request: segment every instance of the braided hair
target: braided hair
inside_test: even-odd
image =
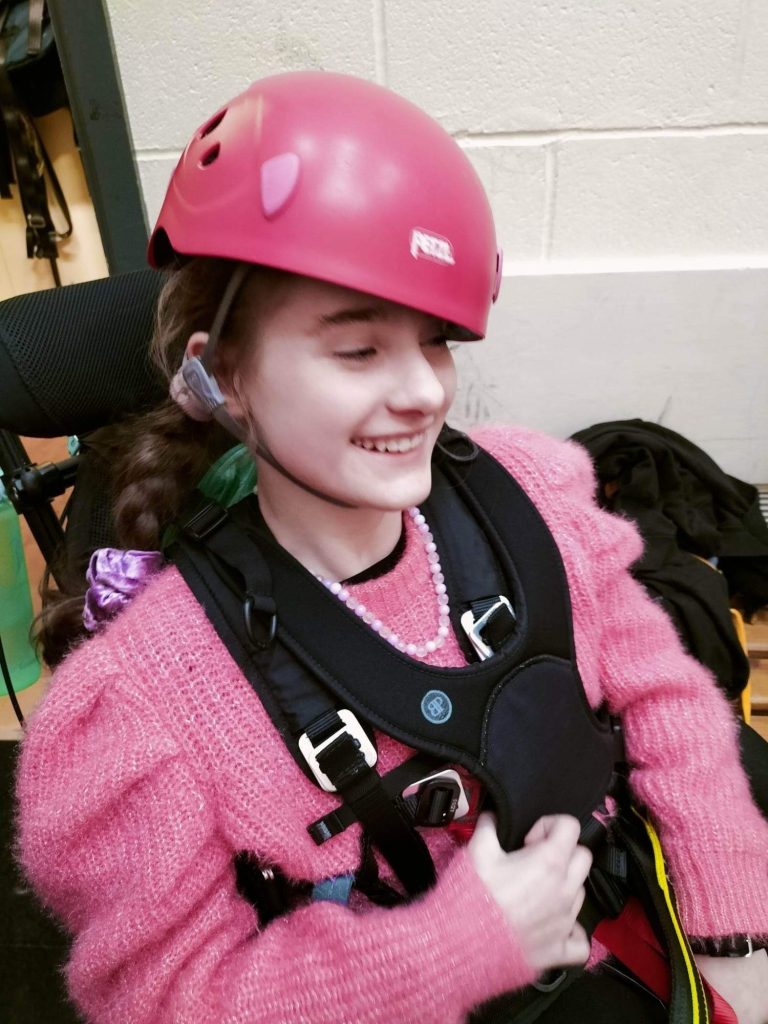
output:
[[[233,438],[215,421],[201,422],[188,418],[174,401],[167,399],[150,411],[101,428],[87,438],[88,457],[95,460],[109,493],[114,544],[123,549],[158,550],[165,528],[177,518],[205,471],[234,444]],[[190,334],[210,327],[233,268],[232,261],[198,257],[185,261],[170,271],[160,294],[150,348],[151,357],[169,383],[180,365]],[[91,551],[75,554],[65,546],[59,557],[57,576],[63,581],[60,587],[52,587],[47,578],[42,582],[43,610],[35,625],[35,637],[45,662],[56,665],[76,641],[87,635],[81,618],[86,587],[85,571]],[[217,350],[215,372],[220,381],[232,379],[238,360],[256,340],[259,317],[288,275],[268,268],[254,268],[231,312]]]

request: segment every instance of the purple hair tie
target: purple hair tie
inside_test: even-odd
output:
[[[89,587],[86,593],[83,620],[86,629],[91,632],[99,630],[144,587],[163,565],[163,554],[158,551],[127,551],[111,548],[101,548],[93,552],[86,575]]]

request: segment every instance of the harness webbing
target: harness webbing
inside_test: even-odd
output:
[[[709,1013],[701,979],[678,917],[676,905],[667,877],[665,864],[659,840],[652,823],[633,808],[633,814],[637,829],[625,818],[622,823],[621,840],[629,855],[633,865],[645,882],[645,886],[635,888],[645,896],[646,913],[657,922],[670,962],[669,1016],[671,1024],[709,1024]]]
[[[382,777],[382,783],[386,792],[391,800],[397,801],[406,814],[410,822],[414,820],[414,803],[400,798],[402,791],[409,785],[423,779],[441,767],[441,763],[432,758],[417,754],[393,769]],[[309,825],[308,832],[318,846],[342,832],[357,820],[354,811],[346,802]]]
[[[375,769],[368,766],[353,737],[344,730],[318,756],[318,761],[323,772],[331,779],[344,802],[364,828],[409,893],[415,896],[432,886],[436,879],[434,866],[427,846],[396,801],[392,800]]]
[[[435,883],[435,870],[428,848],[403,808],[393,801],[377,772],[367,764],[351,736],[343,730],[334,701],[275,639],[274,622],[276,613],[268,564],[255,554],[256,549],[251,540],[251,551],[244,550],[242,532],[232,528],[230,517],[219,508],[207,503],[193,512],[183,527],[187,536],[204,543],[214,560],[197,559],[181,537],[173,555],[177,564],[261,699],[269,692],[272,704],[263,701],[299,765],[312,778],[298,749],[297,738],[305,733],[317,744],[336,733],[340,734],[317,755],[320,768],[330,779],[354,819],[360,822],[411,896],[419,895]],[[244,593],[243,628],[237,629],[232,603],[237,606]],[[274,684],[271,688],[264,685],[265,676]],[[235,580],[239,570],[243,580]]]
[[[573,813],[583,821],[585,837],[594,823],[591,812],[609,790],[614,763],[622,759],[617,734],[589,708],[575,664],[570,605],[564,568],[554,541],[537,510],[508,473],[484,451],[458,471],[449,462],[435,466],[433,493],[423,506],[441,551],[457,637],[463,636],[459,620],[464,607],[480,614],[493,606],[493,594],[509,596],[511,604],[485,636],[496,656],[458,669],[440,669],[408,659],[371,630],[362,629],[356,616],[273,540],[252,497],[227,511],[205,501],[186,519],[170,554],[222,639],[243,670],[299,766],[309,778],[320,781],[299,749],[299,738],[309,737],[319,770],[332,783],[344,803],[308,827],[316,842],[324,842],[356,820],[363,824],[364,844],[372,839],[411,896],[433,885],[436,876],[427,845],[412,824],[413,808],[398,795],[405,786],[447,764],[460,764],[484,783],[497,816],[499,839],[505,849],[513,848],[541,813]],[[341,707],[353,710],[372,743],[375,726],[421,753],[381,779],[338,713]],[[579,972],[566,971],[550,991],[536,990],[517,1006],[523,1016],[498,1018],[522,1023],[534,1020]],[[431,722],[419,709],[432,686],[461,712],[450,720]],[[357,875],[379,890],[379,901],[391,905],[401,897],[379,880],[370,851]],[[621,872],[609,855],[601,859],[609,901],[621,905]],[[676,936],[663,895],[656,902],[669,948]],[[559,772],[552,771],[552,751],[563,760]]]

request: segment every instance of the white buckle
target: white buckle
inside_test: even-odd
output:
[[[416,795],[421,786],[435,779],[448,779],[458,784],[459,790],[458,799],[456,809],[452,820],[455,821],[466,816],[469,811],[469,804],[461,777],[455,769],[445,769],[426,777],[406,787],[402,792],[403,798]]]
[[[480,660],[485,660],[493,655],[493,650],[482,638],[480,633],[491,617],[501,605],[506,605],[510,612],[514,616],[511,604],[505,596],[500,595],[496,601],[479,619],[475,620],[471,609],[462,614],[460,622]]]
[[[343,723],[343,726],[315,747],[305,732],[298,740],[299,748],[317,781],[323,790],[327,792],[337,792],[336,788],[328,777],[320,768],[317,756],[344,732],[348,733],[356,740],[368,766],[373,767],[377,760],[377,752],[362,726],[354,714],[349,709],[340,709],[336,712]]]

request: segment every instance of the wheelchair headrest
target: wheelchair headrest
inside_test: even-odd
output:
[[[25,436],[50,437],[84,433],[156,404],[165,394],[165,385],[158,371],[149,363],[148,350],[156,304],[163,277],[150,269],[85,283],[23,295],[0,303],[0,428]]]

